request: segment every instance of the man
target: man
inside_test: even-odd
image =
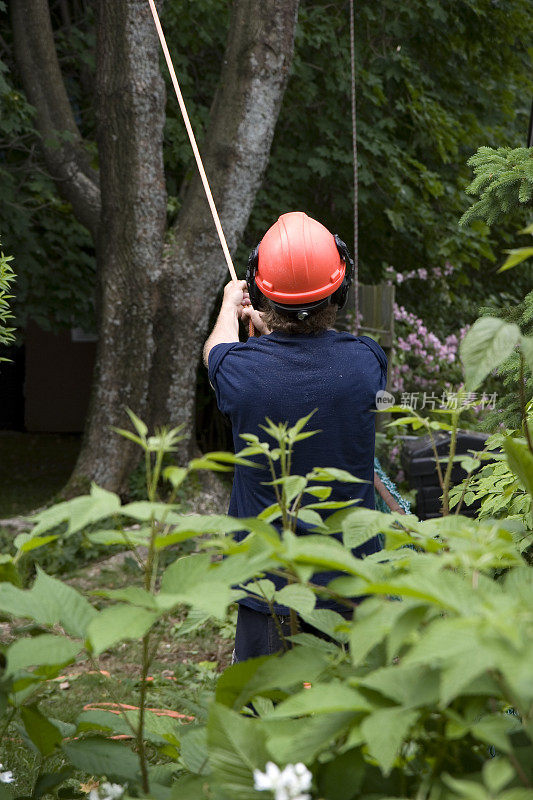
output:
[[[353,278],[353,265],[345,244],[319,223],[300,211],[282,215],[267,232],[248,260],[247,280],[226,285],[220,314],[204,348],[204,358],[220,409],[231,421],[236,452],[244,446],[240,434],[257,433],[266,416],[277,422],[293,423],[315,409],[310,426],[319,433],[296,444],[291,473],[304,475],[316,467],[334,467],[344,469],[369,483],[334,483],[331,500],[359,499],[359,505],[374,509],[375,396],[386,384],[387,359],[382,349],[371,339],[333,330],[337,310],[343,306]],[[240,600],[234,658],[238,661],[280,650],[279,626],[288,633],[288,608],[274,606],[275,621],[262,601],[251,598]],[[261,470],[236,467],[228,514],[238,517],[255,516],[275,501],[272,487],[263,485],[268,479]],[[239,322],[251,319],[260,335],[239,343]],[[353,552],[359,557],[380,550],[377,536]],[[313,583],[325,586],[337,573],[326,572],[313,575]],[[344,609],[326,597],[317,599],[317,608]],[[279,589],[284,583],[282,579],[268,575]],[[305,535],[306,527],[299,524],[296,533]]]

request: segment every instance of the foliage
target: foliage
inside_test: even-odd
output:
[[[9,262],[12,260],[13,256],[6,256],[0,250],[0,344],[8,344],[14,341],[14,328],[5,325],[14,315],[10,312],[10,305],[9,301],[13,298],[10,293],[10,286],[14,281],[16,276]]]
[[[483,426],[486,430],[493,431],[503,427],[514,429],[518,428],[521,416],[520,395],[514,390],[518,382],[521,368],[521,360],[519,351],[515,350],[498,366],[498,375],[505,390],[500,395],[496,409],[489,414],[483,421]],[[518,326],[523,336],[533,337],[533,292],[529,292],[520,304],[499,309],[483,307],[480,311],[481,315],[498,315],[502,320]],[[530,368],[525,370],[524,379],[524,391],[527,399],[533,397],[533,372]]]
[[[461,505],[470,506],[474,503],[480,503],[480,509],[476,516],[480,519],[517,519],[527,528],[529,523],[531,508],[531,497],[519,480],[509,467],[502,450],[506,438],[502,433],[491,436],[487,441],[484,450],[485,456],[475,453],[474,469],[469,469],[469,474],[462,483],[452,488],[450,492],[450,507],[460,513]],[[466,459],[469,468],[473,464]],[[528,545],[528,540],[524,539],[524,546]],[[480,464],[481,469],[474,471]]]
[[[530,247],[524,247],[507,250],[508,257],[498,272],[508,271],[506,270],[513,268],[519,264],[533,256],[533,247],[529,246]],[[528,234],[533,235],[533,223],[520,232],[523,234]]]
[[[130,412],[135,431],[120,431],[145,452],[147,500],[123,504],[117,496],[93,486],[90,495],[59,504],[36,515],[33,532],[17,537],[18,554],[54,540],[58,524],[67,524],[66,535],[115,517],[116,525],[89,534],[96,543],[129,547],[144,571],[144,586],[98,590],[98,596],[112,602],[98,609],[73,588],[39,571],[31,589],[16,588],[18,556],[5,558],[0,593],[1,612],[33,621],[33,636],[19,638],[6,649],[1,688],[8,724],[17,716],[24,739],[47,759],[60,752],[68,767],[60,773],[41,773],[38,779],[59,787],[76,769],[128,785],[128,793],[138,786],[156,798],[166,797],[166,786],[180,797],[254,798],[266,779],[259,774],[270,760],[281,766],[301,761],[311,770],[315,791],[331,800],[361,797],[420,796],[454,798],[469,786],[473,797],[494,798],[528,797],[533,783],[532,693],[529,676],[533,639],[531,572],[520,552],[532,536],[518,520],[471,520],[455,514],[420,523],[413,515],[386,514],[330,501],[332,480],[354,480],[340,470],[316,468],[306,476],[290,475],[291,452],[298,441],[314,434],[307,429],[311,414],[292,427],[267,421],[263,437],[245,434],[246,447],[236,456],[213,452],[183,468],[169,466],[163,471],[175,494],[192,469],[229,470],[232,464],[258,466],[251,458],[265,457],[270,467],[277,503],[252,519],[180,514],[172,494],[164,504],[156,497],[164,456],[175,449],[180,431],[162,431],[150,437],[145,425]],[[218,680],[214,700],[194,725],[184,727],[175,720],[156,716],[146,707],[147,675],[154,653],[154,628],[179,604],[189,605],[192,625],[211,616],[221,617],[230,603],[245,594],[282,603],[330,639],[293,633],[293,647],[280,656],[255,659],[230,667]],[[38,705],[39,691],[68,664],[84,655],[94,661],[110,647],[133,638],[142,640],[139,708],[116,714],[86,709],[71,725],[47,717]],[[505,357],[500,319],[481,326],[474,325],[463,341],[462,354],[471,386]],[[529,495],[533,492],[533,455],[520,437],[505,437],[503,444],[509,466]],[[203,552],[173,560],[157,581],[157,562],[165,548],[204,533]],[[449,424],[411,415],[395,422],[429,429],[451,428],[453,441],[460,413],[452,412]],[[330,595],[356,612],[351,621],[332,611],[315,610],[316,593]],[[385,551],[359,560],[350,551],[379,532],[385,537]],[[336,569],[342,574],[325,588],[313,585],[314,571]],[[282,569],[290,582],[278,591],[262,574]],[[314,529],[308,536],[296,537],[293,532],[297,515]],[[306,771],[270,767],[265,775],[289,777]],[[443,476],[445,498],[454,457],[453,447]],[[111,737],[119,735],[134,740],[136,753]],[[224,534],[247,529],[247,538],[239,543]],[[157,753],[158,766],[148,760],[148,751]],[[224,553],[224,561],[211,560],[210,553]],[[125,527],[122,520],[136,521],[138,528]],[[351,598],[369,596],[360,607]]]
[[[498,3],[487,12],[486,3],[462,2],[453,4],[423,0],[400,4],[388,1],[383,3],[359,2],[356,9],[357,121],[359,163],[359,232],[361,271],[364,282],[377,283],[389,264],[399,272],[444,267],[449,261],[456,269],[447,282],[459,326],[472,321],[481,299],[507,291],[519,297],[523,278],[512,288],[490,270],[490,262],[495,260],[494,241],[508,238],[508,233],[500,229],[490,234],[483,222],[466,229],[457,229],[457,219],[465,209],[468,171],[462,164],[482,140],[494,140],[513,146],[525,138],[530,90],[525,88],[527,67],[519,65],[528,46],[521,36],[529,27],[526,3]],[[299,207],[320,219],[349,242],[353,224],[352,196],[349,44],[346,5],[304,1],[301,5],[294,66],[275,135],[270,165],[246,237],[248,245],[255,244],[277,213]],[[450,319],[440,291],[421,293],[413,282],[401,302],[418,316],[432,321],[432,329],[442,335]],[[494,48],[494,30],[498,31],[498,48]]]
[[[368,0],[357,4],[356,42],[359,152],[360,246],[362,277],[366,282],[379,282],[388,264],[401,272],[455,264],[447,289],[463,325],[473,318],[472,307],[492,295],[521,295],[522,277],[512,287],[501,277],[486,272],[494,258],[494,238],[510,239],[505,228],[491,233],[479,222],[459,231],[455,221],[464,209],[468,171],[460,166],[483,139],[513,147],[523,138],[527,123],[526,98],[532,93],[528,57],[529,5],[526,0],[501,0],[487,11],[486,0],[465,0],[452,4],[437,0],[413,0],[401,4],[388,0],[378,5]],[[352,226],[352,167],[348,15],[346,5],[317,0],[301,0],[293,70],[278,123],[270,164],[240,251],[240,262],[279,213],[302,207],[348,239]],[[43,168],[31,109],[18,83],[7,29],[1,44],[0,90],[3,112],[0,122],[0,198],[5,246],[16,256],[20,274],[16,312],[19,326],[30,316],[46,327],[79,326],[88,330],[94,327],[95,260],[91,240],[64,203]],[[230,5],[222,0],[203,0],[185,4],[176,0],[165,4],[162,19],[192,121],[201,144],[222,64]],[[93,6],[68,2],[50,5],[58,54],[78,126],[96,161],[94,103]],[[170,222],[175,218],[194,167],[179,111],[169,92],[164,148]],[[406,286],[406,306],[425,319],[432,319],[440,336],[448,315],[438,294],[418,292]],[[498,30],[498,47],[494,47],[494,30]]]
[[[3,40],[0,64],[0,102],[3,108],[0,123],[0,207],[2,215],[2,239],[16,258],[18,267],[17,298],[14,308],[17,326],[23,327],[29,317],[45,329],[78,326],[90,331],[95,327],[94,306],[95,264],[94,253],[89,234],[75,219],[69,205],[60,199],[55,186],[44,168],[39,155],[39,138],[32,121],[33,110],[17,83],[8,33],[7,41]],[[85,131],[92,131],[93,124],[84,107],[93,105],[89,88],[93,82],[86,79],[93,34],[83,35],[84,24],[81,28],[72,25],[69,36],[58,35],[58,50],[71,98],[76,107],[76,115]],[[84,100],[80,94],[81,84],[84,89]],[[80,74],[85,79],[79,84]]]
[[[128,436],[141,442],[150,461],[148,500],[122,506],[117,497],[94,486],[90,496],[63,503],[36,516],[34,532],[18,542],[19,549],[45,543],[58,521],[67,520],[70,533],[113,512],[140,522],[141,529],[128,535],[122,528],[92,534],[98,541],[126,541],[138,557],[140,543],[148,544],[146,588],[98,590],[113,603],[98,610],[73,588],[40,572],[31,590],[22,590],[7,582],[0,584],[1,612],[34,620],[33,637],[18,639],[7,648],[2,688],[8,720],[18,715],[25,741],[43,755],[43,770],[38,779],[60,786],[76,769],[128,785],[128,795],[139,784],[155,798],[165,797],[165,785],[180,797],[255,798],[254,775],[270,760],[282,766],[302,761],[310,769],[317,795],[329,798],[437,796],[451,800],[470,783],[479,797],[520,797],[532,784],[531,685],[529,676],[533,631],[531,574],[515,541],[525,535],[521,527],[501,520],[478,522],[455,515],[421,523],[414,516],[389,515],[364,509],[328,509],[329,481],[350,476],[319,468],[306,477],[288,475],[288,456],[297,439],[311,434],[304,418],[293,428],[267,423],[265,431],[275,446],[250,435],[241,455],[211,454],[188,468],[223,468],[237,458],[240,464],[261,451],[271,463],[285,461],[282,479],[277,479],[278,503],[254,520],[235,520],[225,517],[180,516],[172,502],[163,505],[154,494],[164,451],[174,448],[177,431],[149,437],[142,423],[132,416],[136,431]],[[330,642],[298,633],[292,649],[281,656],[256,659],[232,666],[220,677],[205,720],[189,727],[151,713],[142,702],[151,647],[150,630],[179,602],[191,606],[191,613],[218,616],[233,598],[246,591],[281,601],[330,637]],[[73,725],[46,717],[38,705],[39,691],[85,650],[92,661],[115,643],[141,636],[143,641],[139,711],[83,711]],[[350,622],[334,613],[314,611],[313,571],[334,568],[344,573],[327,590],[354,609],[353,595],[370,595]],[[163,548],[202,532],[211,536],[204,546],[226,553],[225,561],[212,561],[206,552],[178,559],[165,570],[156,589],[154,563]],[[314,535],[294,537],[291,520],[304,494],[311,498],[304,511],[334,511],[325,521],[317,519]],[[527,448],[518,440],[505,442],[510,462],[533,485]],[[379,532],[384,533],[386,551],[360,561],[349,550]],[[276,594],[267,580],[245,581],[269,569],[284,567],[294,581]],[[58,752],[70,768],[46,774],[44,764]],[[170,467],[166,476],[176,489],[189,470]],[[250,531],[240,544],[222,534],[240,527]],[[118,735],[135,740],[137,754],[110,737]],[[281,534],[267,521],[281,516],[287,525]],[[147,749],[158,754],[159,766],[146,761]],[[341,531],[342,544],[330,535]],[[257,715],[246,715],[251,702]]]
[[[480,196],[478,200],[467,210],[460,220],[460,224],[465,225],[475,220],[481,220],[491,226],[507,215],[514,213],[520,208],[531,204],[533,197],[533,148],[521,148],[500,147],[496,149],[483,146],[466,162],[473,167],[475,177],[466,190],[468,194]]]

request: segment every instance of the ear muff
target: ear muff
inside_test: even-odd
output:
[[[330,302],[337,305],[340,311],[346,303],[349,289],[353,283],[354,273],[354,262],[350,255],[346,244],[340,238],[337,234],[334,234],[334,239],[341,258],[345,263],[345,275],[341,286],[331,295]]]
[[[254,308],[258,309],[260,305],[262,294],[258,288],[255,280],[258,268],[259,250],[259,245],[253,249],[248,258],[246,273],[246,279],[251,303]]]

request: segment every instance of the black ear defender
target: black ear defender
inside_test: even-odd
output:
[[[262,294],[258,288],[256,282],[256,276],[258,268],[259,250],[259,245],[257,245],[250,254],[248,258],[245,278],[248,286],[248,291],[252,305],[256,310],[260,306]]]
[[[353,282],[354,276],[354,262],[350,255],[347,245],[340,238],[337,234],[334,234],[334,238],[340,257],[345,263],[345,275],[342,283],[338,289],[332,294],[330,300],[332,304],[337,304],[339,311],[345,306],[347,299],[348,292]]]

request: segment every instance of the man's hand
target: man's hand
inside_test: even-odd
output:
[[[263,321],[261,313],[257,311],[252,307],[249,295],[246,281],[243,280],[236,283],[232,281],[225,286],[222,307],[230,311],[234,311],[239,319],[245,324],[251,319],[257,331],[262,335],[271,333]]]
[[[222,309],[235,312],[240,319],[245,307],[250,306],[250,301],[246,280],[241,280],[236,282],[231,281],[225,286],[224,291],[222,305]]]
[[[272,332],[263,321],[262,314],[254,309],[251,304],[244,307],[241,313],[241,319],[244,323],[249,319],[251,319],[256,330],[262,335],[266,335]]]

